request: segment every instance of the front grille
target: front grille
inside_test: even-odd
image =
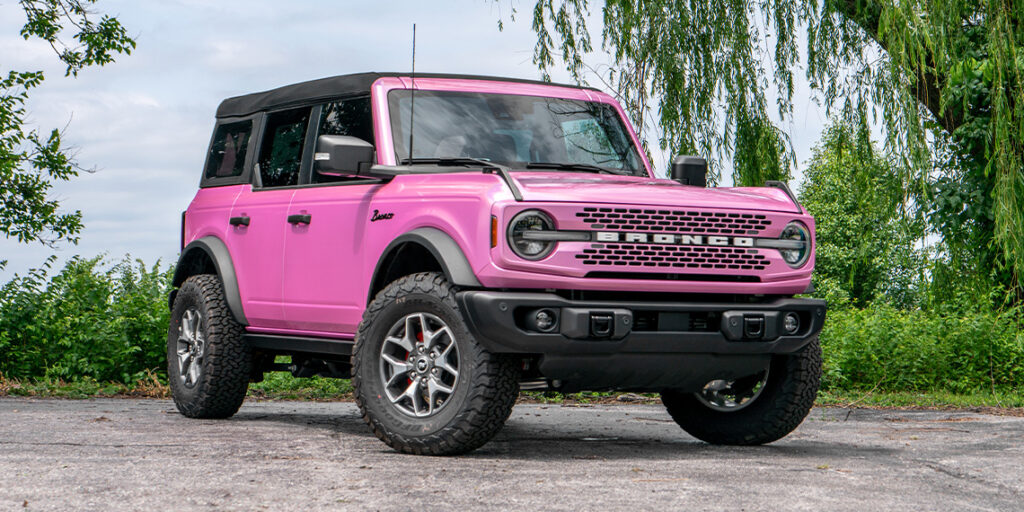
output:
[[[632,244],[593,244],[576,256],[584,265],[700,269],[762,270],[766,268],[769,262],[766,256],[760,254],[756,249],[722,247],[708,247]]]
[[[588,278],[615,279],[644,280],[687,281],[726,282],[760,282],[760,277],[752,275],[704,274],[690,273],[673,273],[639,272],[591,271],[584,276]]]
[[[736,235],[757,235],[772,223],[765,215],[729,212],[711,212],[600,207],[587,207],[575,215],[594,229],[605,229],[639,231],[666,231],[678,233],[690,233]]]

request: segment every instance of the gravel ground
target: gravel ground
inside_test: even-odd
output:
[[[745,448],[708,446],[684,434],[658,405],[567,406],[520,403],[498,438],[472,454],[451,459],[397,455],[370,434],[351,403],[247,402],[233,419],[216,421],[190,420],[178,415],[170,401],[117,399],[72,401],[0,398],[0,510],[419,510],[513,509],[518,510],[885,510],[1021,510],[1024,506],[1024,418],[946,411],[892,411],[816,409],[794,434],[770,446]]]

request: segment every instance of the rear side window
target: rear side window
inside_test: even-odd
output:
[[[205,177],[209,179],[240,176],[243,172],[247,149],[252,130],[252,120],[223,124],[217,127],[214,138],[207,161]]]
[[[310,108],[300,109],[274,113],[268,115],[258,162],[263,188],[298,185],[304,144],[310,113]]]

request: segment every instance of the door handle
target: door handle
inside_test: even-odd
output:
[[[249,226],[251,221],[250,217],[246,216],[238,216],[236,217],[231,217],[229,220],[230,225],[235,226]]]
[[[311,214],[295,214],[287,216],[287,221],[291,224],[310,224],[311,220]]]

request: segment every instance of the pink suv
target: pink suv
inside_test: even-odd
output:
[[[183,215],[180,259],[174,276],[168,342],[169,375],[176,407],[188,417],[224,418],[238,411],[249,384],[269,370],[352,379],[359,410],[375,434],[394,449],[415,454],[460,454],[485,444],[504,425],[520,389],[657,391],[675,422],[695,437],[717,444],[760,444],[783,438],[805,418],[816,395],[822,363],[817,338],[825,317],[825,302],[792,297],[809,289],[814,261],[814,222],[783,183],[769,183],[763,188],[705,188],[706,163],[692,156],[674,159],[670,179],[657,178],[622,110],[612,97],[593,89],[511,79],[467,76],[366,73],[321,79],[225,100],[220,106],[199,191]]]

